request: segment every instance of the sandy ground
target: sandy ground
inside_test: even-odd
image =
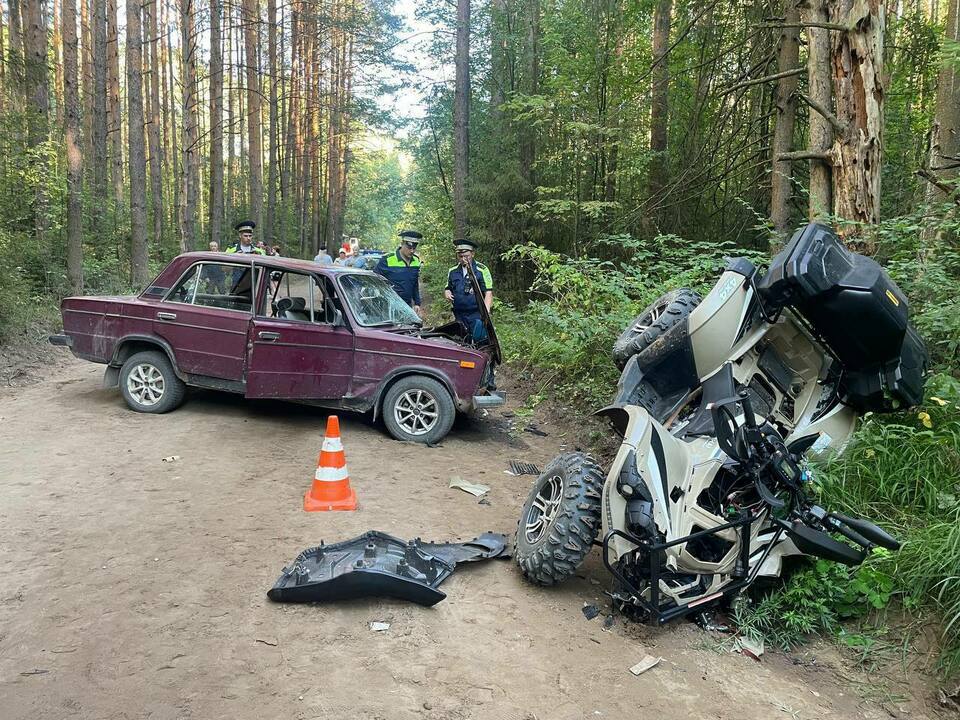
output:
[[[103,368],[70,358],[51,366],[39,382],[0,391],[0,718],[541,718],[784,719],[933,717],[915,673],[894,669],[884,677],[860,674],[826,644],[814,645],[792,655],[768,652],[760,662],[726,651],[728,639],[683,622],[658,630],[617,620],[611,631],[581,614],[583,603],[597,603],[607,612],[602,591],[609,581],[594,552],[578,580],[549,591],[524,583],[511,560],[461,567],[443,586],[447,599],[430,609],[374,598],[322,606],[274,605],[265,596],[284,566],[303,548],[377,529],[406,538],[465,539],[486,530],[511,533],[531,479],[503,473],[510,458],[542,464],[578,439],[541,421],[550,436],[510,435],[501,412],[463,423],[436,449],[398,443],[361,416],[341,417],[350,476],[362,507],[355,513],[304,513],[300,508],[323,436],[324,411],[281,403],[254,403],[216,393],[194,392],[182,408],[165,416],[137,415],[126,408],[118,392],[98,388]],[[492,486],[488,506],[447,485],[453,474]],[[658,667],[636,678],[627,669],[649,653],[664,658]],[[387,632],[371,632],[371,621],[390,622]]]

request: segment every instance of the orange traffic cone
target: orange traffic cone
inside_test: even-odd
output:
[[[350,485],[340,433],[338,416],[330,415],[328,419],[326,432],[311,489],[304,495],[304,510],[310,512],[336,510],[355,510],[357,506],[356,496]]]

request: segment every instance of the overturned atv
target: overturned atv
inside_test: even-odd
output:
[[[552,461],[535,483],[521,512],[514,553],[525,576],[537,584],[551,585],[571,576],[595,543],[602,546],[603,563],[615,578],[617,603],[659,623],[732,597],[760,576],[779,576],[784,556],[806,554],[857,566],[875,545],[896,551],[899,542],[871,522],[823,510],[808,498],[804,456],[843,450],[861,413],[899,410],[921,402],[927,357],[923,342],[908,321],[908,300],[875,261],[848,251],[828,228],[813,223],[797,232],[763,275],[745,258],[732,259],[714,288],[702,300],[689,289],[669,293],[641,314],[615,343],[614,357],[622,371],[614,404],[601,410],[624,440],[606,476],[590,457],[581,453],[565,453]]]

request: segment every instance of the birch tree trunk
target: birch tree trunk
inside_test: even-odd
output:
[[[457,0],[454,113],[453,125],[454,131],[454,182],[453,197],[455,234],[455,238],[467,238],[469,234],[467,211],[467,204],[469,169],[469,116],[470,94],[470,0]]]
[[[80,294],[83,289],[83,255],[82,246],[83,226],[82,207],[83,175],[82,156],[80,144],[80,118],[78,78],[78,48],[76,0],[61,0],[61,29],[63,48],[63,73],[64,107],[63,117],[65,150],[67,165],[66,229],[67,271],[68,283],[72,294]]]
[[[141,0],[126,0],[126,35],[125,40],[126,92],[127,98],[129,183],[131,234],[131,273],[133,285],[139,288],[144,287],[150,281],[147,236],[146,197],[146,155],[145,150],[142,71],[143,61],[142,55]]]
[[[833,141],[833,127],[825,116],[811,109],[809,115],[809,150],[812,155],[809,168],[809,197],[808,216],[811,221],[825,219],[833,213],[831,160],[829,154]],[[808,85],[809,99],[827,110],[832,107],[830,64],[830,44],[829,31],[823,27],[808,26],[806,30],[808,50]],[[812,0],[803,15],[804,23],[825,23],[829,21],[825,0]]]

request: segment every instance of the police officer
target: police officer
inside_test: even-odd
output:
[[[265,251],[253,243],[253,231],[256,227],[256,223],[250,220],[244,220],[239,222],[235,225],[235,229],[238,233],[238,242],[226,249],[225,253],[255,254],[266,255]]]
[[[488,312],[492,310],[493,296],[493,287],[492,276],[487,266],[474,260],[474,254],[478,244],[469,239],[459,239],[454,241],[458,262],[449,272],[447,285],[444,294],[448,301],[452,302],[454,315],[476,342],[484,341],[488,336],[484,327],[478,302],[483,302]],[[482,297],[477,299],[467,270],[468,265],[473,267]]]
[[[421,315],[421,298],[419,286],[419,277],[422,263],[415,251],[422,237],[422,233],[412,230],[403,230],[399,234],[402,240],[400,245],[394,253],[390,253],[381,257],[374,271],[386,278],[393,286],[398,295],[413,308],[417,314]]]

